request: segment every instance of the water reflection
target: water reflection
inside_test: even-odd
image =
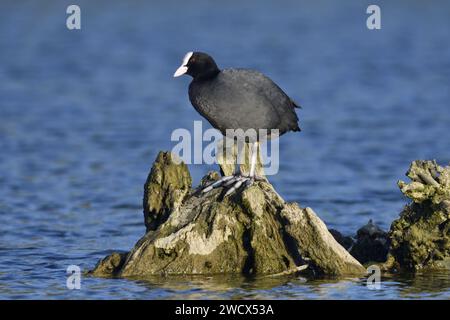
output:
[[[450,272],[439,272],[413,274],[409,273],[383,275],[380,290],[369,289],[365,277],[360,278],[350,277],[341,278],[333,277],[326,277],[318,279],[310,279],[294,275],[274,277],[247,277],[238,275],[190,276],[167,276],[161,277],[153,276],[138,280],[128,279],[138,285],[150,291],[163,289],[165,293],[158,298],[169,299],[355,299],[389,299],[450,298],[448,290],[450,286]]]
[[[450,298],[450,293],[447,291],[450,287],[450,272],[442,271],[434,271],[430,272],[420,272],[415,275],[411,274],[402,274],[392,279],[400,283],[401,283],[400,296],[404,298],[408,298],[433,297]]]

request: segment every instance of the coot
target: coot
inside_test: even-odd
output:
[[[210,122],[213,127],[219,130],[226,136],[227,129],[235,130],[240,129],[246,131],[250,129],[257,133],[261,130],[278,130],[278,136],[290,131],[300,131],[295,108],[299,106],[288,96],[269,78],[258,71],[247,69],[237,69],[233,68],[220,70],[211,56],[202,52],[188,52],[184,57],[181,65],[174,74],[174,78],[186,74],[194,78],[189,87],[189,97],[192,104],[197,111]],[[225,195],[229,195],[242,186],[250,186],[255,179],[255,171],[257,159],[258,145],[260,139],[258,135],[251,141],[251,166],[249,176],[245,176],[239,172],[231,176],[226,176],[206,187],[202,192],[206,192],[221,186],[230,186]]]

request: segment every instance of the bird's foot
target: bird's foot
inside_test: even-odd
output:
[[[252,185],[256,181],[264,180],[264,178],[258,177],[254,177],[246,176],[239,174],[229,176],[225,176],[214,182],[209,185],[202,190],[202,193],[206,193],[212,190],[217,188],[222,187],[228,188],[224,196],[225,197],[230,195],[236,191],[241,188],[246,188]]]

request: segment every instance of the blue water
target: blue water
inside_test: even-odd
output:
[[[95,298],[144,298],[334,298],[341,299],[450,298],[450,276],[445,273],[384,277],[381,290],[368,290],[363,279],[309,280],[293,277],[278,279],[246,279],[238,277],[204,277],[158,278],[142,281],[83,278],[81,290],[67,290],[65,269],[73,263],[86,271],[112,250],[129,250],[144,233],[142,206],[143,183],[158,151],[172,149],[171,132],[177,128],[193,129],[193,121],[202,119],[189,104],[187,96],[188,77],[173,80],[172,75],[185,52],[195,49],[211,53],[221,67],[248,67],[264,71],[304,107],[299,113],[303,132],[287,134],[280,139],[281,172],[269,179],[285,199],[312,207],[329,226],[351,235],[371,218],[386,230],[406,202],[396,186],[414,159],[435,159],[443,165],[450,162],[450,141],[448,131],[450,124],[450,4],[447,0],[428,3],[421,1],[377,2],[382,8],[382,30],[370,31],[365,26],[367,1],[268,2],[255,0],[218,2],[196,1],[8,1],[2,0],[0,8],[0,299]],[[82,7],[82,31],[70,31],[65,28],[66,7],[74,2]],[[196,182],[215,166],[191,165],[190,169]]]

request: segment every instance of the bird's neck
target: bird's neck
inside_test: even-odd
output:
[[[211,80],[212,79],[216,77],[221,71],[220,69],[219,69],[215,66],[203,72],[195,77],[194,76],[194,80],[199,81]]]

